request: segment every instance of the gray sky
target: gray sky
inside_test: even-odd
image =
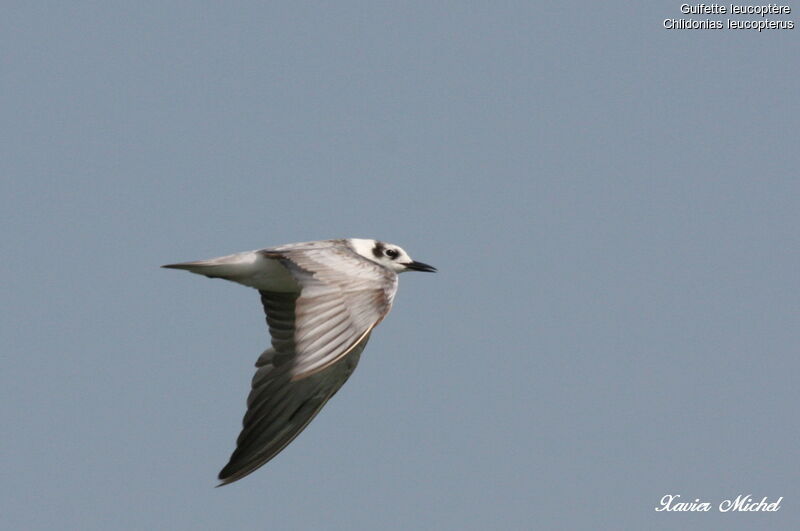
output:
[[[798,528],[798,467],[800,204],[797,30],[665,30],[663,18],[680,18],[679,2],[508,2],[166,3],[54,2],[6,6],[0,19],[0,152],[2,240],[0,418],[3,428],[0,512],[8,529],[705,529]],[[302,435],[266,467],[232,486],[214,490],[216,474],[234,448],[255,359],[268,342],[257,293],[233,284],[160,269],[159,265],[298,241],[350,236],[373,237],[403,245],[413,257],[438,266],[438,275],[404,275],[392,314],[376,330],[355,375]],[[740,494],[785,498],[779,513],[656,513],[657,501],[668,492],[715,503]]]

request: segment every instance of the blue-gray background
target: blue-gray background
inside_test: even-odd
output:
[[[391,2],[285,3],[19,3],[5,7],[0,21],[2,225],[1,513],[7,529],[625,529],[796,528],[800,522],[797,445],[799,311],[798,44],[797,31],[665,31],[663,18],[679,16],[679,2],[630,2],[531,3]],[[354,377],[301,436],[265,468],[231,487],[212,489],[237,436],[254,360],[268,342],[257,293],[229,283],[158,269],[158,265],[297,241],[349,236],[374,237],[401,244],[416,258],[440,267],[438,275],[404,274],[393,312],[375,333]],[[785,498],[778,514],[658,514],[653,509],[667,492],[714,502],[741,494]]]

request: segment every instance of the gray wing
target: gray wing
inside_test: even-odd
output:
[[[220,473],[221,486],[242,478],[269,461],[299,434],[346,381],[354,369],[372,330],[389,312],[396,289],[396,274],[359,257],[346,248],[335,246],[320,248],[280,248],[261,251],[270,258],[281,260],[298,283],[301,291],[292,293],[260,291],[273,346],[259,357],[241,433],[230,460]]]
[[[344,245],[323,248],[275,250],[262,251],[268,257],[281,260],[299,285],[301,291],[292,304],[284,303],[286,294],[261,291],[273,347],[280,356],[292,358],[291,372],[293,380],[299,380],[331,366],[355,348],[386,315],[390,310],[397,287],[397,277],[395,273],[360,257]]]
[[[269,349],[263,353],[256,364],[258,368],[252,380],[252,389],[247,400],[248,408],[243,420],[243,428],[237,440],[237,446],[226,466],[219,472],[220,486],[234,482],[246,476],[265,464],[287,446],[311,421],[327,402],[347,380],[355,368],[369,337],[368,336],[340,362],[325,370],[299,381],[292,381],[289,369],[291,362],[278,356],[274,349]]]

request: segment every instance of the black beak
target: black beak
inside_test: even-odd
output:
[[[403,264],[409,270],[419,271],[424,272],[437,272],[436,268],[427,264],[421,262],[413,261],[412,262]]]

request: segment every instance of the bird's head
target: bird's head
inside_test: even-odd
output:
[[[436,268],[427,264],[413,260],[404,249],[396,245],[372,239],[359,239],[353,238],[347,241],[349,241],[354,251],[361,256],[381,265],[397,273],[408,271],[436,272]]]

